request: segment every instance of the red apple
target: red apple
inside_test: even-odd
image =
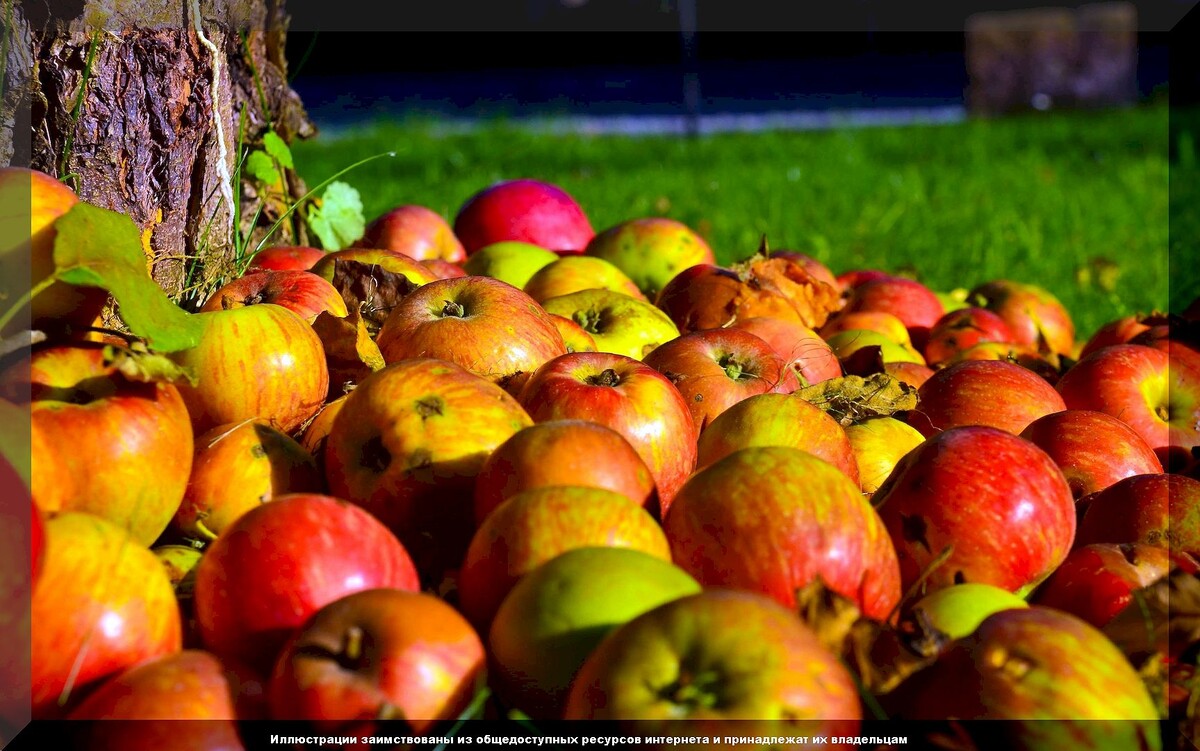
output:
[[[884,362],[882,371],[917,390],[934,374],[934,370],[925,365],[914,362]]]
[[[627,220],[608,228],[593,237],[584,251],[586,255],[609,261],[626,274],[648,299],[654,300],[659,292],[676,274],[694,265],[716,263],[713,251],[702,237],[682,222],[664,217],[646,217]]]
[[[1097,350],[1111,345],[1128,343],[1140,334],[1150,329],[1151,325],[1145,321],[1148,316],[1134,315],[1128,315],[1104,324],[1091,336],[1080,350],[1078,359],[1083,359]]]
[[[526,384],[519,399],[535,422],[565,419],[589,420],[614,429],[628,440],[649,467],[658,490],[661,511],[665,513],[674,495],[695,467],[697,430],[687,403],[669,380],[649,366],[632,358],[615,353],[570,353],[551,360],[536,371]]]
[[[273,304],[262,304],[195,315],[205,318],[206,326],[196,347],[171,355],[179,364],[193,371],[197,379],[196,385],[180,384],[179,388],[190,414],[194,431],[198,435],[218,425],[262,418],[284,432],[293,432],[319,410],[328,393],[328,369],[323,345],[311,326],[293,312]]]
[[[536,245],[558,252],[581,253],[595,233],[585,213],[572,196],[558,186],[533,179],[515,179],[496,183],[472,195],[460,209],[455,218],[453,228],[468,254],[493,243],[505,241],[518,241]]]
[[[46,555],[42,575],[33,594],[31,622],[32,708],[34,719],[56,717],[71,709],[73,700],[102,680],[144,660],[181,650],[182,628],[179,608],[166,572],[154,554],[114,524],[91,514],[63,511],[46,522]]]
[[[842,290],[847,293],[856,287],[867,282],[893,278],[893,275],[878,269],[855,269],[841,273],[836,277]]]
[[[225,284],[210,297],[201,308],[201,312],[218,311],[265,303],[275,304],[290,310],[311,323],[321,312],[326,311],[338,317],[345,317],[349,313],[340,293],[332,284],[321,277],[307,271],[290,270],[286,271],[259,270],[250,272]]]
[[[950,360],[957,354],[981,342],[994,342],[1009,343],[1015,341],[1015,335],[1005,320],[995,313],[984,308],[968,307],[948,312],[932,326],[928,340],[923,351],[927,363],[935,367]]]
[[[842,376],[841,364],[827,343],[812,329],[790,320],[766,317],[738,319],[729,328],[747,331],[763,339],[788,365],[796,374],[800,385],[805,386]]]
[[[546,311],[527,294],[508,284],[488,277],[472,276],[432,282],[406,296],[390,313],[376,340],[387,363],[414,358],[437,358],[455,363],[515,394],[531,373],[547,361],[566,352],[565,344]]]
[[[320,260],[326,255],[326,251],[316,248],[304,246],[275,246],[262,249],[252,256],[248,268],[280,271],[289,270],[308,271]]]
[[[304,428],[299,438],[300,444],[314,459],[322,477],[326,475],[324,457],[325,445],[337,414],[344,405],[349,395],[348,393],[326,403]]]
[[[872,331],[882,335],[896,344],[911,348],[912,343],[906,325],[893,313],[876,310],[861,310],[859,311],[843,311],[832,317],[820,330],[821,337],[827,341],[839,333],[849,331]]]
[[[432,359],[403,360],[371,375],[350,393],[334,422],[325,447],[325,468],[330,491],[365,508],[389,527],[413,554],[425,581],[439,581],[445,571],[458,566],[474,528],[473,493],[476,478],[489,454],[516,432],[534,423],[514,398],[498,386],[450,362]]]
[[[355,247],[386,249],[403,254],[419,261],[431,258],[441,259],[455,264],[466,259],[466,253],[451,227],[440,214],[424,206],[407,204],[395,207],[373,220],[366,226],[363,237],[354,243]]]
[[[904,457],[871,499],[886,524],[898,554],[905,590],[912,586],[925,574],[923,589],[931,591],[966,581],[985,583],[1023,594],[1041,582],[1065,559],[1074,539],[1076,524],[1074,502],[1065,477],[1050,457],[1037,446],[1007,431],[979,425],[950,428],[934,435]]]
[[[1040,353],[1051,353],[1069,357],[1074,349],[1074,325],[1067,310],[1052,294],[1038,286],[1005,280],[995,280],[977,286],[968,293],[968,299],[972,305],[985,308],[997,314],[1007,322],[1015,337],[1013,342],[1034,347]]]
[[[102,516],[130,533],[137,542],[147,547],[163,532],[182,500],[192,462],[193,429],[179,388],[163,380],[134,378],[121,372],[121,359],[131,353],[98,343],[82,342],[41,347],[28,359],[11,367],[0,377],[0,388],[9,396],[20,394],[31,400],[33,496],[45,512],[82,511]]]
[[[1162,472],[1162,468],[1157,456],[1141,437],[1122,421],[1104,413],[1086,410],[1065,410],[1038,418],[1028,425],[1020,435],[1044,450],[1064,472],[1076,500],[1101,490],[1128,476]]]
[[[646,356],[643,361],[667,377],[676,387],[689,405],[695,425],[702,432],[728,407],[751,396],[766,393],[792,393],[799,385],[792,371],[767,343],[750,333],[730,328],[703,330],[684,335],[661,345]]]
[[[913,346],[919,351],[923,350],[931,328],[945,313],[942,303],[929,288],[917,281],[900,277],[890,277],[863,282],[851,288],[842,312],[875,311],[889,313],[900,319],[907,329]]]
[[[31,557],[31,581],[36,584],[41,574],[45,558],[45,526],[46,520],[44,514],[35,503],[31,503],[30,549]]]
[[[799,449],[769,446],[741,449],[697,472],[682,488],[664,519],[664,529],[671,545],[672,559],[704,585],[741,588],[767,594],[789,608],[796,606],[796,593],[819,577],[834,591],[854,601],[867,617],[886,620],[900,600],[900,577],[896,555],[884,526],[857,486],[833,465]]]
[[[1068,612],[1100,629],[1133,601],[1133,591],[1146,587],[1168,573],[1170,566],[1168,551],[1164,548],[1138,543],[1093,544],[1075,548],[1036,593],[1033,600],[1036,604]]]
[[[507,499],[483,520],[471,541],[463,562],[458,583],[459,604],[464,614],[485,632],[505,596],[522,576],[541,564],[568,550],[584,547],[606,546],[632,548],[669,561],[670,551],[661,527],[645,509],[621,494],[600,488],[573,486],[546,486],[526,490]]]
[[[290,634],[320,608],[348,594],[381,586],[414,591],[419,588],[416,571],[405,548],[381,523],[359,507],[333,497],[311,494],[292,494],[279,497],[244,514],[209,545],[197,567],[193,598],[199,631],[205,647],[220,657],[236,659],[264,673],[273,663]]]
[[[465,269],[460,265],[438,258],[427,258],[418,262],[435,274],[438,279],[446,279],[463,277],[468,275]]]
[[[1052,354],[1040,354],[1028,345],[1000,342],[980,342],[956,353],[938,366],[942,368],[965,361],[998,360],[1022,366],[1036,373],[1049,383],[1056,386],[1061,374],[1059,367],[1050,358],[1054,357],[1057,362],[1063,362]]]
[[[1200,481],[1182,475],[1156,473],[1127,477],[1080,501],[1086,509],[1079,523],[1076,545],[1099,543],[1143,543],[1167,548],[1176,556],[1190,556],[1200,560]]]
[[[475,694],[485,666],[483,643],[469,623],[447,603],[429,594],[379,588],[350,594],[326,605],[310,617],[289,640],[278,659],[268,687],[270,714],[274,720],[304,720],[318,732],[366,734],[386,728],[376,721],[402,720],[410,733],[424,734],[440,721],[453,719],[466,709]]]
[[[928,437],[950,428],[967,425],[985,425],[1018,434],[1039,417],[1068,409],[1062,397],[1044,378],[1022,366],[998,360],[962,361],[938,371],[919,388],[917,408],[908,413],[907,422]]]
[[[518,431],[488,455],[476,479],[474,490],[474,517],[477,525],[507,498],[533,488],[567,485],[601,488],[621,493],[653,513],[657,513],[658,505],[653,476],[639,454],[621,434],[600,424],[584,420],[554,420],[536,424]]]
[[[318,493],[324,490],[323,478],[318,472],[313,456],[291,437],[260,419],[218,426],[197,438],[195,457],[184,497],[172,522],[175,529],[186,537],[207,542],[213,540],[246,512],[281,495],[292,493]]]
[[[634,283],[617,267],[604,259],[582,255],[571,255],[562,257],[536,271],[523,287],[524,291],[541,304],[553,297],[583,290],[601,288],[619,292],[641,300],[647,299]]]

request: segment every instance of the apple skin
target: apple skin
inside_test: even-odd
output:
[[[742,330],[756,335],[768,343],[796,374],[800,386],[810,385],[843,375],[841,364],[827,343],[813,330],[793,321],[767,317],[738,319],[729,328]]]
[[[244,513],[278,496],[290,493],[319,493],[324,491],[324,481],[311,454],[292,438],[264,421],[255,420],[218,426],[196,439],[196,452],[186,491],[172,522],[174,529],[187,538],[209,541],[217,537]]]
[[[908,362],[925,365],[924,357],[911,345],[898,343],[888,336],[877,331],[865,329],[849,329],[829,335],[826,339],[828,345],[843,364],[843,369],[850,373],[853,369],[850,362],[856,352],[869,348],[878,347],[880,356],[885,363]]]
[[[911,362],[884,362],[883,367],[883,372],[918,390],[934,374],[934,370],[923,364]]]
[[[1032,422],[1046,415],[1066,410],[1067,406],[1058,391],[1043,378],[1027,368],[1000,360],[972,360],[954,364],[937,371],[918,389],[918,406],[908,413],[907,422],[927,437],[950,428],[967,425],[984,425],[1019,434]]]
[[[554,297],[588,289],[602,288],[622,293],[645,302],[646,297],[632,281],[617,267],[604,259],[582,255],[571,255],[561,257],[539,269],[524,285],[523,290],[540,303]]]
[[[1182,475],[1157,473],[1126,477],[1108,487],[1081,500],[1080,505],[1086,508],[1079,523],[1076,546],[1098,543],[1143,543],[1167,548],[1173,555],[1194,557],[1200,561],[1200,481]]]
[[[338,290],[329,282],[321,277],[307,271],[285,271],[257,270],[248,273],[223,285],[200,307],[200,312],[211,312],[265,303],[275,304],[292,311],[310,323],[322,312],[328,312],[340,318],[348,315],[346,304]]]
[[[515,393],[533,371],[552,358],[566,353],[565,343],[546,311],[526,293],[504,282],[486,277],[468,277],[431,282],[407,295],[389,314],[376,339],[385,361],[389,363],[418,358],[436,358],[456,363],[468,371]]]
[[[915,674],[882,700],[890,718],[908,720],[1000,720],[978,725],[975,730],[994,747],[1046,751],[1066,749],[1142,749],[1160,751],[1162,747],[1156,709],[1142,681],[1123,653],[1101,632],[1075,616],[1051,608],[1037,606],[999,611],[985,619],[972,634],[955,642],[933,665]]]
[[[196,385],[182,383],[178,387],[190,414],[194,432],[199,435],[218,425],[257,418],[268,421],[287,434],[295,430],[319,410],[328,395],[329,375],[323,344],[313,328],[293,312],[273,304],[260,304],[241,308],[196,314],[205,319],[206,325],[197,346],[171,355],[177,363],[192,370],[198,379]]]
[[[576,548],[599,546],[632,548],[667,561],[671,560],[670,550],[662,528],[648,512],[623,495],[602,488],[570,486],[549,486],[526,490],[506,500],[484,519],[475,533],[463,561],[458,583],[460,609],[484,634],[505,596],[522,576],[557,555]]]
[[[956,353],[948,360],[942,363],[937,367],[942,368],[965,361],[998,360],[1022,366],[1036,373],[1049,383],[1056,386],[1061,376],[1060,367],[1049,359],[1058,356],[1040,354],[1027,345],[1004,342],[978,342]]]
[[[793,372],[768,344],[753,334],[729,328],[703,330],[684,335],[664,343],[648,354],[643,361],[667,377],[676,387],[689,405],[695,425],[702,432],[725,410],[748,397],[764,393],[789,394],[799,386]]]
[[[336,416],[344,406],[349,394],[347,393],[327,402],[305,427],[299,438],[299,443],[314,459],[322,478],[326,477],[325,466],[325,446]]]
[[[1164,469],[1171,472],[1184,463],[1191,447],[1200,444],[1200,369],[1194,369],[1184,360],[1158,348],[1137,344],[1122,344],[1102,348],[1076,363],[1062,376],[1057,386],[1068,408],[1104,412],[1123,421],[1142,437],[1158,456]]]
[[[459,210],[453,222],[454,231],[469,255],[490,244],[503,241],[516,241],[530,243],[560,253],[581,253],[595,234],[584,211],[572,196],[559,186],[533,179],[516,179],[498,182],[472,195]]]
[[[672,321],[661,311],[647,302],[622,293],[606,289],[588,289],[544,300],[543,306],[547,312],[568,318],[579,324],[592,336],[598,351],[618,354],[641,360],[656,347],[679,336],[680,332]]]
[[[984,308],[976,307],[965,307],[947,313],[934,323],[923,352],[927,363],[935,367],[952,359],[957,354],[980,342],[1013,342],[1016,337],[1006,321],[997,314]]]
[[[1129,343],[1133,339],[1151,328],[1150,324],[1144,321],[1146,317],[1138,315],[1131,315],[1119,318],[1104,324],[1091,336],[1080,350],[1078,359],[1083,359],[1097,350],[1110,345]]]
[[[858,463],[848,436],[840,424],[821,409],[797,396],[778,394],[763,394],[750,397],[732,406],[719,416],[698,439],[697,468],[704,468],[741,449],[760,446],[782,446],[803,450],[832,464],[858,485],[860,481]]]
[[[897,317],[907,328],[912,345],[919,352],[923,350],[932,327],[945,313],[942,303],[929,288],[917,281],[900,277],[892,277],[863,282],[851,288],[842,312],[877,311],[889,313]]]
[[[514,241],[503,241],[488,245],[471,254],[463,264],[464,271],[469,275],[487,276],[504,281],[518,288],[523,288],[538,270],[559,259],[559,255],[538,245]]]
[[[983,620],[994,613],[1013,608],[1028,608],[1029,604],[1023,599],[1001,588],[979,583],[965,583],[940,589],[923,597],[910,607],[910,614],[920,610],[932,626],[953,640],[964,638],[974,632]]]
[[[148,547],[166,528],[182,499],[192,463],[193,432],[186,405],[177,386],[161,381],[144,382],[128,378],[105,356],[105,345],[93,341],[44,346],[0,375],[0,391],[12,397],[22,393],[30,402],[33,496],[44,512],[79,511],[96,514],[129,531],[137,542]]]
[[[648,299],[654,300],[661,289],[681,271],[697,264],[716,264],[715,256],[711,248],[701,236],[679,221],[664,217],[647,217],[627,220],[604,230],[593,237],[584,250],[586,255],[611,262],[627,275]]]
[[[463,277],[468,275],[461,265],[438,258],[427,258],[418,262],[427,268],[439,279],[446,279]]]
[[[1044,450],[1062,470],[1076,500],[1097,492],[1128,476],[1161,473],[1162,467],[1155,453],[1137,433],[1122,421],[1105,413],[1087,410],[1065,410],[1037,418],[1019,434]]]
[[[661,514],[665,513],[675,493],[695,468],[697,431],[688,404],[669,380],[649,366],[635,359],[617,354],[598,352],[594,353],[569,353],[552,360],[534,372],[518,398],[535,422],[565,419],[580,419],[593,421],[615,430],[628,440],[650,469],[658,491]]]
[[[872,331],[882,335],[896,344],[910,349],[912,345],[911,338],[905,325],[898,317],[891,313],[872,310],[843,311],[835,315],[821,328],[819,333],[827,341],[836,334],[846,331]]]
[[[61,512],[46,521],[46,554],[42,574],[33,594],[31,615],[32,709],[34,719],[59,717],[72,709],[70,697],[76,698],[104,679],[142,661],[179,651],[182,647],[182,625],[178,604],[165,570],[156,556],[113,523],[87,513]],[[59,704],[60,697],[67,697],[66,704]]]
[[[893,275],[878,269],[853,269],[837,275],[837,280],[844,293],[848,293],[856,287],[870,281],[880,280],[893,278]]]
[[[668,561],[630,548],[590,547],[567,551],[538,566],[519,580],[500,605],[487,636],[491,682],[505,706],[517,708],[534,719],[559,719],[571,682],[587,658],[609,632],[637,616],[667,602],[700,592],[702,586],[684,571]]]
[[[248,269],[260,269],[280,271],[290,270],[307,271],[326,255],[326,251],[317,248],[305,246],[274,246],[260,250],[251,257]]]
[[[209,545],[196,569],[193,598],[198,627],[204,646],[218,656],[236,660],[266,674],[291,633],[320,608],[348,594],[381,586],[413,591],[419,587],[416,569],[406,549],[380,522],[359,507],[333,497],[314,494],[292,494],[279,497],[244,514]]]
[[[438,581],[446,570],[458,567],[474,529],[473,495],[475,480],[488,454],[521,429],[534,422],[515,399],[498,386],[450,362],[433,359],[402,360],[370,375],[352,391],[335,419],[325,447],[326,479],[331,492],[366,509],[395,533],[414,556],[425,582]]]
[[[967,581],[989,584],[1023,595],[1043,580],[1067,557],[1077,528],[1074,502],[1064,474],[1044,451],[1024,439],[997,428],[976,425],[951,428],[934,435],[904,457],[871,499],[891,534],[899,560],[906,592],[948,547],[953,548],[946,559],[924,578],[924,593]]]
[[[867,618],[887,620],[900,599],[900,575],[896,554],[882,521],[854,483],[829,463],[799,449],[771,446],[742,449],[699,471],[683,486],[662,523],[671,547],[673,560],[705,586],[733,587],[764,593],[790,608],[796,606],[796,592],[819,577],[834,591],[854,601]]]
[[[641,721],[633,727],[673,735],[682,719],[689,734],[721,735],[729,720],[739,720],[738,730],[761,735],[785,734],[790,722],[807,734],[854,735],[859,728],[862,712],[854,680],[839,660],[796,615],[767,597],[748,592],[715,589],[677,599],[646,612],[611,632],[584,663],[569,692],[564,715],[565,719],[620,720]]]
[[[564,316],[555,314],[549,314],[552,322],[556,327],[563,339],[567,352],[596,352],[597,348],[595,340],[590,333],[573,320]]]
[[[453,607],[431,594],[378,588],[354,593],[327,604],[309,618],[288,641],[277,660],[266,691],[272,720],[302,720],[321,733],[351,732],[362,735],[385,727],[374,723],[393,718],[402,720],[413,733],[424,734],[440,721],[456,718],[469,705],[486,666],[483,642],[468,622]]]
[[[1072,613],[1097,628],[1102,628],[1133,601],[1133,591],[1146,587],[1167,574],[1170,568],[1170,558],[1167,549],[1139,543],[1110,544],[1101,543],[1076,547],[1035,593],[1033,599],[1036,604]]]
[[[925,440],[918,430],[893,417],[879,416],[856,422],[844,428],[856,461],[862,492],[873,494],[887,478],[901,459]]]
[[[535,488],[565,485],[604,488],[624,495],[653,514],[657,514],[658,502],[654,479],[647,465],[631,444],[617,431],[595,422],[567,419],[537,423],[514,434],[488,455],[476,479],[474,489],[474,517],[477,526],[505,500],[523,491]]]
[[[393,208],[371,221],[365,228],[363,237],[354,243],[354,247],[385,249],[400,253],[418,261],[434,258],[457,264],[467,258],[466,253],[450,225],[440,214],[424,206],[407,204]]]
[[[1066,308],[1049,292],[1035,285],[1015,282],[1010,280],[993,280],[977,286],[968,292],[968,299],[972,305],[985,308],[997,314],[1007,322],[1015,337],[1014,343],[1030,346],[1040,353],[1051,353],[1063,356],[1071,356],[1075,346],[1075,327]]]

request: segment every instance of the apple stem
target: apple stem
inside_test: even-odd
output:
[[[620,378],[614,369],[608,368],[603,371],[599,374],[588,378],[587,382],[591,385],[614,387],[620,383]]]
[[[364,634],[362,629],[357,626],[350,626],[345,633],[345,641],[343,653],[346,658],[351,661],[357,661],[361,658]]]
[[[719,363],[724,369],[727,376],[732,380],[740,380],[744,373],[742,364],[731,356],[720,359]]]

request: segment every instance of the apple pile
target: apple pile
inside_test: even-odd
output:
[[[351,249],[265,248],[195,314],[209,321],[200,343],[168,357],[194,381],[140,367],[133,338],[88,328],[99,312],[93,291],[55,285],[34,300],[34,327],[57,332],[0,372],[0,396],[31,411],[33,555],[31,686],[34,718],[225,719],[171,729],[111,724],[98,748],[238,748],[234,719],[300,720],[321,733],[370,735],[391,719],[415,734],[441,732],[459,715],[633,721],[746,719],[802,723],[806,733],[853,737],[871,705],[899,719],[1006,719],[1011,748],[1161,748],[1158,719],[1183,717],[1198,650],[1171,641],[1135,657],[1105,630],[1151,588],[1197,575],[1200,541],[1200,315],[1123,317],[1081,340],[1059,300],[1036,285],[1001,279],[949,294],[877,268],[834,272],[803,252],[762,249],[725,267],[700,235],[671,218],[633,218],[596,234],[579,203],[557,186],[531,179],[500,182],[471,197],[450,224],[429,208],[404,204],[376,219]],[[56,219],[74,203],[65,185],[34,175],[33,262],[44,277]]]

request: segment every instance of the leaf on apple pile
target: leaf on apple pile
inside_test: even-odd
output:
[[[332,284],[341,294],[349,310],[360,310],[362,318],[372,334],[376,333],[391,312],[407,294],[416,289],[419,285],[401,274],[389,271],[377,265],[355,261],[334,260]]]
[[[885,373],[876,373],[866,377],[853,375],[829,379],[803,388],[795,392],[796,395],[820,408],[844,426],[872,417],[890,416],[898,412],[913,410],[918,404],[917,389]]]
[[[321,312],[311,324],[323,344],[329,368],[331,384],[356,384],[372,372],[382,369],[385,364],[383,356],[371,336],[357,307],[351,307],[348,317],[340,318],[327,311]]]
[[[196,384],[196,378],[190,370],[180,365],[166,355],[143,350],[106,345],[103,350],[103,360],[106,366],[112,366],[126,378],[132,381],[151,383],[157,382],[172,383],[188,382],[191,386]]]
[[[339,181],[334,181],[327,186],[320,200],[310,205],[306,219],[309,227],[320,239],[323,248],[329,251],[339,250],[347,247],[361,237],[365,230],[365,222],[360,194],[354,187]]]
[[[763,288],[770,289],[785,298],[797,314],[801,323],[810,328],[820,328],[843,304],[840,291],[813,276],[800,264],[786,257],[773,257],[768,254],[765,237],[758,253],[732,266],[741,281],[754,289]]]
[[[100,287],[111,293],[119,305],[121,320],[158,352],[180,351],[196,345],[200,338],[205,323],[177,306],[149,275],[137,227],[128,216],[80,201],[55,222],[56,236],[53,255],[57,270],[54,277],[64,282],[79,286]]]

